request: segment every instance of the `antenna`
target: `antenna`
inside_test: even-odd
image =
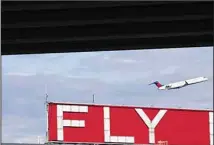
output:
[[[45,104],[47,104],[48,100],[48,95],[47,84],[45,84]]]
[[[47,121],[46,124],[46,143],[48,140],[49,133],[48,135],[49,131],[48,120],[48,95],[47,84],[45,84],[45,104],[44,102],[45,106],[46,120]]]
[[[93,103],[95,103],[95,95],[93,93]]]

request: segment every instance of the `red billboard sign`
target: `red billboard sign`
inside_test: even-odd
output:
[[[141,144],[158,143],[158,141],[165,141],[169,144],[178,145],[213,145],[213,111],[186,110],[176,109],[152,108],[139,107],[121,106],[100,105],[88,104],[76,104],[54,103],[49,103],[48,108],[48,141],[51,142],[78,143],[78,142],[85,143],[116,143]]]

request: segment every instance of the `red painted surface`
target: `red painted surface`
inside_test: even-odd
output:
[[[167,116],[164,116],[160,123],[156,128],[156,141],[161,140],[167,140],[169,144],[188,145],[209,145],[210,141],[209,140],[209,113],[207,112],[199,112],[193,111],[195,112],[185,111],[171,111],[169,110],[166,115]]]
[[[50,103],[48,107],[48,127],[49,125],[48,130],[48,134],[49,140],[53,141],[57,141],[57,113],[56,113],[57,111],[56,104],[54,104]]]
[[[166,113],[157,125],[155,129],[155,140],[156,144],[159,140],[164,140],[168,141],[168,144],[177,145],[210,145],[209,122],[209,112],[207,111],[186,110],[174,109],[165,109],[168,111]],[[100,143],[104,143],[104,122],[103,105],[88,105],[88,113],[73,113],[63,112],[63,119],[85,120],[85,128],[64,127],[64,138],[63,142],[83,142]],[[132,107],[110,106],[110,128],[111,136],[134,136],[136,144],[149,144],[149,135],[148,128],[144,122],[140,117],[134,109],[140,107]],[[56,109],[57,103],[50,103],[48,115],[49,115],[48,123],[49,127],[49,141],[57,141],[57,113]],[[147,108],[141,107],[150,119],[151,121],[156,116],[160,109],[158,108]]]

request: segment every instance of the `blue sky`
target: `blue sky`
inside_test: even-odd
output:
[[[95,102],[105,104],[116,104],[148,106],[182,108],[205,109],[213,109],[213,47],[203,47],[199,48],[168,49],[162,50],[145,50],[105,52],[71,53],[32,55],[2,56],[2,63],[3,97],[3,142],[23,142],[32,143],[37,142],[37,136],[42,136],[44,139],[46,128],[45,107],[44,105],[46,89],[49,95],[49,101],[60,101],[84,103],[92,103],[92,94],[95,94]],[[157,90],[156,86],[150,86],[147,84],[157,80],[163,84],[193,78],[200,76],[204,76],[210,78],[207,82],[186,87],[181,89],[168,91],[161,91]]]

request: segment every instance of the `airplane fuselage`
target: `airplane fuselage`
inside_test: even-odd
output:
[[[188,85],[190,85],[206,81],[209,79],[205,77],[199,77],[197,78],[191,79],[183,81],[179,81],[179,82],[172,83],[165,85],[162,86],[157,89],[163,90],[178,89],[184,87]]]

